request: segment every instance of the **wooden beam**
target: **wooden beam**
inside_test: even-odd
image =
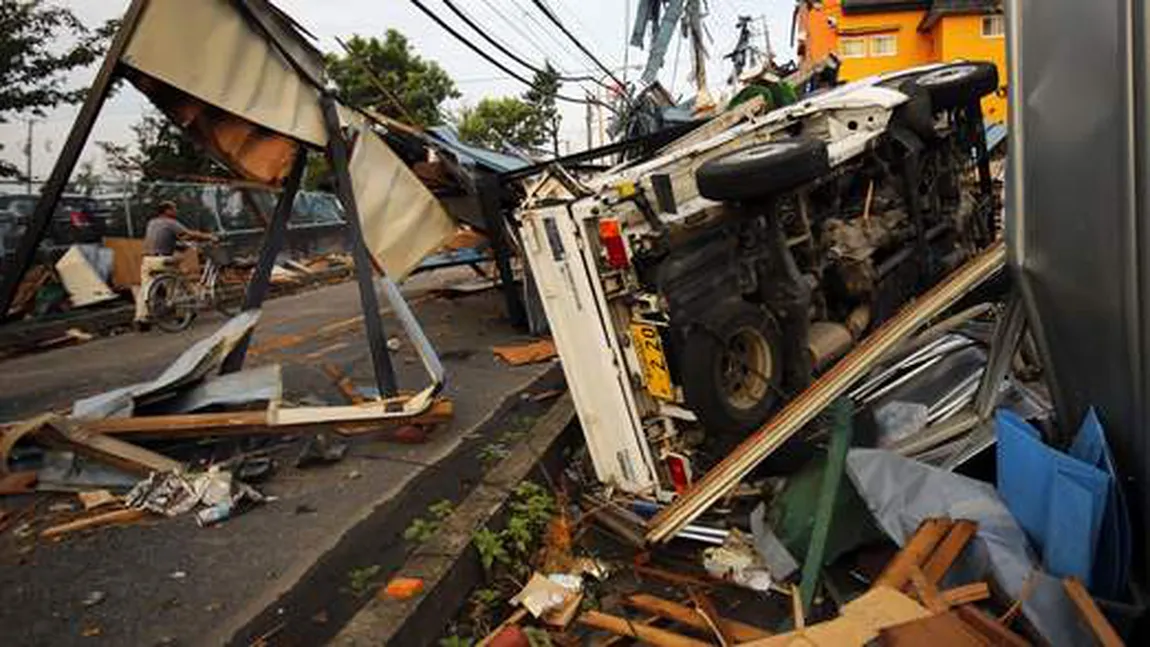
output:
[[[245,435],[307,433],[314,431],[316,427],[338,425],[341,435],[357,435],[401,425],[428,425],[449,421],[454,415],[453,403],[446,399],[437,399],[429,410],[419,415],[405,417],[386,412],[381,404],[375,403],[360,407],[312,407],[293,409],[280,409],[274,417],[269,411],[247,411],[243,412],[149,416],[88,421],[76,425],[82,430],[96,434],[165,439]]]
[[[910,579],[912,570],[924,563],[949,530],[952,524],[948,519],[931,518],[924,521],[906,544],[886,566],[871,587],[885,586],[899,591]]]
[[[957,606],[981,601],[991,598],[990,590],[987,582],[978,582],[945,590],[940,593],[941,600],[949,607]]]
[[[131,523],[144,519],[150,514],[146,511],[132,508],[100,513],[48,528],[40,533],[41,538],[49,539],[73,532],[107,525]]]
[[[1029,647],[1029,642],[1000,623],[984,611],[973,605],[963,605],[955,608],[954,612],[962,619],[965,624],[987,638],[991,644],[1009,647]]]
[[[933,584],[939,583],[977,531],[977,523],[970,520],[956,520],[946,536],[926,561],[922,569],[927,580]]]
[[[584,612],[577,621],[584,625],[623,636],[635,638],[659,647],[710,647],[710,643],[691,638],[662,629],[634,622],[627,619],[592,610]]]
[[[750,436],[692,487],[652,520],[647,537],[649,542],[663,542],[670,539],[733,488],[767,457],[779,448],[873,368],[882,356],[908,338],[918,329],[968,293],[999,272],[1005,264],[1005,246],[1000,241],[968,262],[932,289],[912,302],[859,345],[803,393],[793,400],[761,428]]]
[[[1063,580],[1063,586],[1068,596],[1074,604],[1083,621],[1087,624],[1098,643],[1104,647],[1118,647],[1125,645],[1123,641],[1098,607],[1093,598],[1077,578],[1070,577]]]
[[[944,613],[948,608],[941,598],[938,589],[932,582],[928,581],[926,577],[918,566],[914,566],[910,571],[910,576],[911,582],[921,602],[933,613]]]
[[[626,605],[641,611],[671,620],[688,627],[705,631],[710,627],[696,610],[679,603],[652,595],[639,593],[628,596],[625,600]],[[734,620],[720,617],[717,623],[737,642],[745,642],[768,637],[772,634],[761,628]]]

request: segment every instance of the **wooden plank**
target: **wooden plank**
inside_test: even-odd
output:
[[[1074,577],[1070,577],[1063,580],[1063,586],[1068,596],[1074,604],[1083,621],[1087,624],[1098,643],[1104,647],[1118,647],[1124,645],[1123,641],[1098,607],[1093,598],[1078,579]]]
[[[927,610],[904,594],[887,587],[876,587],[842,607],[839,617],[829,621],[798,628],[792,632],[742,644],[740,647],[793,647],[797,645],[821,647],[862,647],[874,640],[882,629],[930,616]]]
[[[670,539],[733,488],[763,460],[780,447],[873,368],[881,357],[963,296],[999,272],[1005,263],[1005,246],[1000,241],[971,260],[932,289],[911,303],[871,335],[762,427],[750,436],[692,487],[652,520],[647,537],[649,542],[663,542]]]
[[[710,643],[698,640],[655,627],[636,623],[627,619],[591,610],[585,612],[579,617],[578,622],[584,625],[619,635],[635,638],[659,647],[709,647]]]
[[[414,416],[404,416],[385,411],[377,402],[365,407],[312,407],[297,409],[279,409],[273,417],[269,410],[199,414],[188,414],[108,419],[84,422],[78,427],[87,432],[112,436],[173,439],[212,436],[306,433],[318,426],[339,425],[339,434],[356,435],[399,425],[422,425],[435,424],[451,420],[454,413],[452,401],[440,398],[436,400],[428,411]]]
[[[989,647],[992,642],[965,624],[955,612],[945,612],[914,621],[886,628],[881,630],[877,642],[884,647],[919,647],[925,645],[933,647]]]
[[[146,475],[152,472],[167,472],[181,470],[184,464],[167,457],[116,438],[86,430],[63,418],[56,418],[46,423],[37,434],[37,439],[47,445],[72,450],[118,468],[135,474]]]
[[[939,584],[959,555],[963,554],[963,550],[979,529],[979,524],[968,519],[958,519],[932,554],[922,566],[922,572],[931,584]]]
[[[989,639],[991,644],[1012,647],[1028,647],[1030,643],[1020,636],[1001,624],[994,618],[974,605],[964,605],[955,608],[955,612],[967,626]]]
[[[40,533],[41,538],[47,539],[78,531],[107,525],[131,523],[138,521],[147,517],[149,513],[143,510],[135,509],[123,509],[85,517],[66,523],[50,527]]]
[[[625,600],[625,604],[638,610],[671,620],[688,627],[706,631],[710,627],[696,610],[679,603],[652,595],[639,593],[628,596]],[[719,616],[718,625],[737,642],[745,642],[769,637],[771,633],[758,627]]]
[[[990,598],[990,590],[987,582],[978,582],[945,590],[940,593],[941,600],[949,607],[957,606],[982,601]]]
[[[935,518],[925,520],[903,548],[886,566],[873,585],[901,589],[910,579],[912,569],[923,564],[932,553],[949,530],[952,524],[949,520]]]
[[[928,581],[920,568],[916,566],[910,570],[910,578],[920,600],[932,613],[944,613],[947,609],[947,607],[941,598],[938,589],[932,582]]]

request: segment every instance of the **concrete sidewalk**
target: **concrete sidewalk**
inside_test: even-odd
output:
[[[117,645],[246,643],[266,633],[269,644],[308,644],[333,634],[366,600],[347,590],[350,571],[382,563],[403,552],[402,529],[434,499],[466,494],[470,467],[482,446],[545,408],[518,396],[550,366],[507,367],[492,359],[491,345],[527,341],[505,323],[500,295],[494,290],[454,300],[409,288],[409,300],[449,371],[446,395],[454,400],[456,417],[420,445],[398,445],[370,438],[355,439],[346,459],[334,466],[302,470],[291,467],[298,442],[275,451],[281,468],[260,490],[279,499],[211,529],[200,529],[189,516],[65,537],[58,544],[17,540],[11,531],[0,537],[0,643],[28,645],[108,644]],[[356,286],[345,284],[269,302],[256,335],[249,364],[284,363],[285,399],[341,402],[341,396],[322,367],[332,363],[362,386],[371,385],[371,364],[363,337]],[[208,319],[180,336],[157,333],[123,336],[0,363],[0,420],[68,406],[74,399],[154,376],[183,349],[219,325]],[[393,357],[402,388],[418,388],[424,380],[413,349],[406,341]],[[97,592],[104,596],[97,605],[83,606],[84,598]],[[387,317],[388,334],[399,334],[397,323]]]

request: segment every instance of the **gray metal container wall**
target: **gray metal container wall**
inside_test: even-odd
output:
[[[1150,463],[1147,448],[1148,411],[1150,404],[1147,379],[1150,302],[1150,230],[1146,220],[1150,187],[1147,148],[1150,144],[1147,63],[1147,10],[1144,2],[1131,0],[1007,0],[1010,91],[1010,164],[1006,221],[1010,263],[1023,290],[1036,337],[1047,362],[1063,434],[1072,435],[1088,407],[1097,406],[1124,477],[1138,538],[1150,511]],[[1150,542],[1136,541],[1146,553],[1136,556],[1150,564]]]

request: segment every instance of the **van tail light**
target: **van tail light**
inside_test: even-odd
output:
[[[625,242],[622,236],[619,221],[614,219],[601,219],[598,224],[599,236],[600,241],[606,253],[608,266],[614,269],[622,269],[627,267],[629,263]]]
[[[686,456],[672,452],[665,455],[665,460],[671,481],[676,493],[681,495],[690,488],[692,481],[692,477],[690,463]]]

